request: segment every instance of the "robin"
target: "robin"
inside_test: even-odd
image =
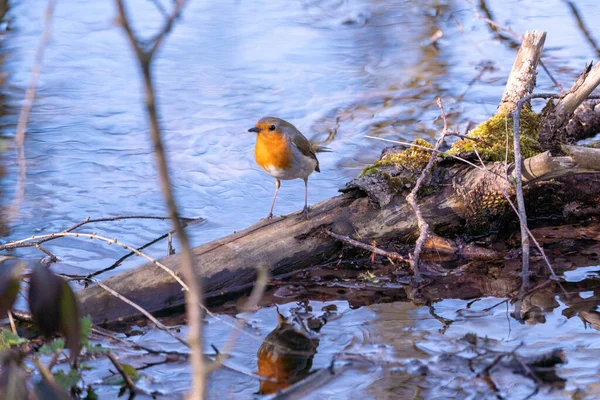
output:
[[[305,184],[305,204],[302,213],[303,217],[308,219],[308,178],[313,171],[320,172],[318,160],[315,153],[329,151],[324,147],[319,146],[310,142],[297,128],[287,121],[273,117],[264,117],[257,122],[255,126],[247,131],[257,133],[257,137],[255,149],[255,158],[258,165],[268,174],[275,178],[275,191],[268,219],[272,218],[274,206],[281,180],[303,179]]]

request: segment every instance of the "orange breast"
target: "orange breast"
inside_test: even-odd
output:
[[[264,132],[257,135],[257,140],[255,148],[255,158],[258,165],[263,168],[270,166],[280,169],[286,169],[290,167],[292,158],[292,154],[284,136],[277,133],[270,134]]]

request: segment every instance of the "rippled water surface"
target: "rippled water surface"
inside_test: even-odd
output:
[[[310,177],[310,201],[314,203],[335,195],[341,186],[377,157],[384,144],[364,138],[368,134],[393,139],[433,138],[441,128],[436,98],[442,96],[451,125],[461,131],[493,114],[517,51],[475,16],[468,1],[312,1],[219,1],[191,0],[158,55],[155,70],[161,120],[178,201],[184,216],[207,218],[206,223],[188,228],[195,246],[251,225],[267,214],[274,187],[272,179],[259,170],[253,159],[254,135],[246,131],[260,116],[275,115],[293,122],[307,137],[333,138],[328,146],[334,151],[320,155],[321,173]],[[55,8],[53,28],[25,141],[27,169],[24,198],[17,218],[9,222],[3,241],[59,231],[89,216],[165,215],[143,108],[140,76],[126,38],[115,24],[115,9],[112,1],[60,0]],[[382,368],[365,366],[345,373],[336,383],[319,390],[313,398],[408,398],[444,393],[448,396],[476,395],[476,390],[465,394],[449,376],[439,387],[409,371],[408,360],[427,360],[451,341],[471,331],[500,341],[508,349],[523,341],[538,351],[550,350],[558,341],[565,347],[569,361],[562,374],[573,378],[558,399],[589,383],[597,384],[598,332],[560,312],[567,307],[559,300],[546,317],[546,323],[532,326],[511,322],[504,305],[473,319],[458,314],[467,302],[447,299],[436,305],[437,314],[456,321],[441,335],[441,323],[426,308],[398,302],[350,310],[344,302],[336,304],[344,316],[324,326],[314,367],[326,367],[334,354],[343,351],[370,353],[403,367]],[[36,47],[41,33],[45,1],[23,0],[10,5],[8,30],[1,35],[4,115],[0,118],[2,206],[9,207],[15,196],[18,172],[16,153],[12,145],[18,112],[29,80]],[[521,33],[535,29],[548,31],[543,61],[555,78],[567,88],[588,61],[599,56],[582,32],[566,1],[538,1],[495,0],[485,3],[491,17]],[[110,265],[123,254],[121,249],[86,240],[62,239],[47,243],[47,248],[60,258],[54,270],[72,274],[86,274]],[[169,231],[169,223],[148,220],[131,220],[98,224],[85,228],[138,247]],[[153,367],[145,386],[160,389],[168,381],[170,392],[179,397],[189,385],[185,361]],[[225,371],[215,375],[210,390],[230,398],[250,398],[257,389],[256,379]],[[127,1],[138,30],[148,36],[161,25],[162,17],[150,0]],[[302,208],[302,181],[283,182],[275,212],[284,215]],[[574,1],[592,35],[599,39],[600,4],[595,0]],[[259,341],[243,335],[233,361],[253,372]],[[247,331],[262,338],[276,325],[273,308],[252,314]],[[206,342],[221,345],[229,328],[209,319]],[[140,339],[168,348],[177,346],[159,332],[151,331]],[[557,91],[548,76],[540,71],[537,91]],[[165,242],[147,249],[150,256],[166,255]],[[20,249],[18,254],[35,259],[44,255],[34,250]],[[475,307],[483,309],[500,300],[483,298]],[[140,259],[128,259],[119,270],[140,265]],[[444,34],[434,47],[429,40],[439,29]],[[519,398],[529,395],[531,387],[520,385]]]
[[[368,134],[400,139],[431,138],[440,130],[436,97],[443,97],[452,124],[461,130],[493,113],[516,53],[506,41],[496,39],[483,21],[476,20],[469,4],[461,1],[392,2],[376,1],[191,1],[159,54],[155,67],[162,123],[178,200],[184,215],[205,217],[209,222],[189,229],[194,246],[250,225],[266,215],[274,187],[272,179],[259,170],[253,159],[254,135],[246,131],[263,115],[275,115],[292,121],[305,135],[323,140],[332,132],[337,132],[329,145],[334,152],[320,155],[322,173],[311,176],[310,201],[314,203],[334,195],[347,180],[357,174],[364,165],[376,159],[383,144],[363,137]],[[85,218],[136,214],[165,215],[142,107],[140,77],[126,38],[114,23],[115,9],[112,1],[64,0],[57,3],[51,40],[47,48],[36,101],[31,115],[26,142],[27,175],[25,197],[17,220],[10,223],[7,240],[61,230]],[[4,177],[0,181],[3,205],[12,203],[17,174],[16,155],[10,144],[41,30],[45,1],[16,1],[9,13],[9,30],[3,34],[6,115],[2,119]],[[557,80],[567,86],[596,53],[584,38],[566,3],[552,0],[542,8],[530,1],[488,2],[487,7],[498,22],[512,26],[518,33],[537,28],[549,31],[543,59]],[[61,260],[60,267],[67,273],[83,273],[104,267],[122,255],[120,250],[93,243],[64,239],[47,245]],[[98,225],[88,228],[139,246],[168,231],[168,223],[132,220]],[[149,0],[128,1],[138,30],[149,35],[161,24],[161,15]],[[275,212],[282,214],[301,209],[303,199],[302,181],[284,182]],[[576,2],[593,34],[600,7],[594,0]],[[539,91],[556,90],[543,72],[538,80]],[[436,30],[444,32],[436,50],[429,42]],[[157,257],[167,249],[160,245],[148,251]],[[132,260],[122,268],[138,265],[140,260]],[[40,253],[23,253],[36,258]]]

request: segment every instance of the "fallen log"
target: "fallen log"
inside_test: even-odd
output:
[[[347,193],[324,201],[313,207],[310,221],[303,220],[296,214],[260,222],[252,227],[193,249],[195,271],[203,277],[207,297],[250,284],[256,279],[256,265],[266,265],[271,275],[276,276],[324,262],[335,256],[341,247],[341,243],[325,233],[329,230],[365,241],[371,240],[408,242],[415,234],[417,227],[413,212],[401,193],[396,195],[383,207],[378,206],[375,198],[368,196],[379,191],[381,183],[370,177],[362,177],[350,183],[346,189]],[[488,165],[490,172],[458,164],[438,168],[435,185],[439,190],[421,199],[421,211],[435,233],[446,235],[467,230],[474,232],[494,226],[498,228],[515,219],[496,186],[510,190],[510,185],[492,172],[503,171],[504,163],[497,162]],[[596,170],[567,167],[546,173],[550,180],[544,180],[544,175],[524,183],[531,210],[531,218],[546,218],[562,214],[564,206],[575,202],[593,207],[600,193],[600,153]],[[167,273],[152,262],[105,280],[103,283],[153,313],[184,305],[184,296],[181,286]],[[109,322],[139,315],[136,310],[97,286],[92,286],[80,292],[82,313],[92,315],[95,323]],[[180,275],[178,254],[160,260],[163,264]],[[552,191],[552,198],[548,199],[548,191]],[[571,158],[568,164],[577,165]]]
[[[303,220],[296,214],[260,222],[252,227],[193,249],[195,273],[202,277],[207,297],[248,287],[255,280],[257,266],[265,266],[272,277],[326,262],[337,256],[342,244],[326,232],[330,231],[364,242],[370,241],[408,243],[416,239],[417,223],[413,210],[404,199],[429,158],[431,146],[422,140],[420,145],[404,151],[399,148],[385,149],[380,160],[344,188],[342,195],[323,201],[312,208],[310,221]],[[441,236],[467,233],[476,234],[502,229],[517,219],[505,197],[514,195],[512,182],[505,177],[510,176],[514,167],[504,161],[486,162],[484,166],[472,157],[464,163],[445,155],[439,157],[426,184],[419,192],[420,210],[430,227],[430,232]],[[534,156],[524,161],[522,178],[529,218],[554,218],[559,223],[574,215],[570,210],[575,202],[580,209],[596,209],[600,195],[600,151],[572,146],[567,149],[567,154],[556,157],[549,152],[538,154],[535,144],[529,148]],[[152,313],[180,307],[184,304],[184,293],[173,277],[153,262],[104,280],[104,284]],[[91,315],[95,323],[106,323],[138,316],[139,312],[94,284],[79,293],[83,313]],[[530,67],[513,68],[513,74],[521,74],[521,80],[535,80],[535,72],[531,70],[537,63],[545,35],[537,32],[526,35],[527,48],[520,53],[518,64]],[[497,118],[506,118],[516,100],[528,95],[533,86],[512,76],[508,82],[515,82],[516,97],[505,94]],[[172,255],[160,261],[180,277],[179,255]],[[513,125],[500,119],[502,130],[499,138],[504,144],[507,139],[504,129]],[[531,130],[539,126],[538,117],[529,110]],[[487,137],[476,141],[482,151]]]

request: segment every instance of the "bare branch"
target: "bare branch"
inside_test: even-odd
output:
[[[195,399],[203,399],[205,390],[206,370],[202,352],[202,313],[199,305],[202,304],[203,290],[200,280],[196,275],[193,268],[193,258],[187,235],[179,219],[179,212],[174,198],[168,170],[167,160],[162,140],[151,70],[151,60],[182,10],[185,0],[176,0],[174,9],[161,30],[154,40],[149,51],[144,51],[140,46],[139,42],[132,30],[124,7],[123,0],[116,0],[120,21],[138,58],[138,62],[144,78],[146,112],[150,129],[150,136],[153,143],[162,190],[169,213],[182,250],[182,272],[190,289],[186,293],[186,311],[189,327],[189,341],[192,352],[190,361],[192,368],[193,383],[190,398]]]
[[[583,34],[590,44],[594,49],[600,58],[600,48],[591,34],[587,28],[575,4],[571,1],[564,1],[570,8],[572,13],[576,20],[579,27]]]
[[[172,337],[187,347],[191,347],[187,342],[176,335],[167,327],[158,320],[152,314],[136,303],[118,293],[98,280],[90,279],[90,280],[109,293],[122,301],[135,308],[139,311],[156,325],[159,329],[164,331]]]
[[[427,238],[429,226],[422,215],[416,200],[417,194],[425,178],[429,175],[436,157],[436,152],[444,141],[446,136],[448,133],[448,126],[446,117],[441,98],[437,98],[437,103],[441,111],[441,114],[444,124],[442,135],[435,145],[432,153],[427,164],[421,173],[410,193],[407,195],[406,199],[413,209],[416,217],[419,229],[419,236],[416,242],[414,251],[411,256],[410,261],[416,281],[421,281],[421,276],[419,266],[420,253]]]
[[[34,63],[32,70],[30,83],[26,91],[24,102],[20,112],[16,130],[15,142],[17,147],[17,159],[19,170],[15,197],[9,209],[8,216],[8,220],[14,219],[18,214],[23,199],[25,194],[25,183],[27,174],[26,170],[27,166],[25,155],[24,141],[29,115],[34,103],[37,86],[42,67],[44,51],[49,40],[52,26],[52,17],[56,0],[49,0],[45,13],[44,22],[44,27],[36,53]]]
[[[18,147],[23,146],[28,119],[35,97],[37,85],[41,71],[44,53],[45,49],[50,37],[52,26],[52,16],[55,6],[56,0],[49,0],[45,13],[44,22],[44,27],[36,53],[34,64],[32,71],[30,83],[26,92],[25,101],[20,113],[18,121],[15,140]]]
[[[347,236],[337,234],[327,230],[327,234],[332,237],[343,242],[355,247],[361,248],[369,251],[375,254],[381,255],[387,257],[391,259],[396,260],[403,262],[409,262],[409,260],[405,257],[396,252],[392,252],[384,250],[374,246],[369,245],[353,239]]]

